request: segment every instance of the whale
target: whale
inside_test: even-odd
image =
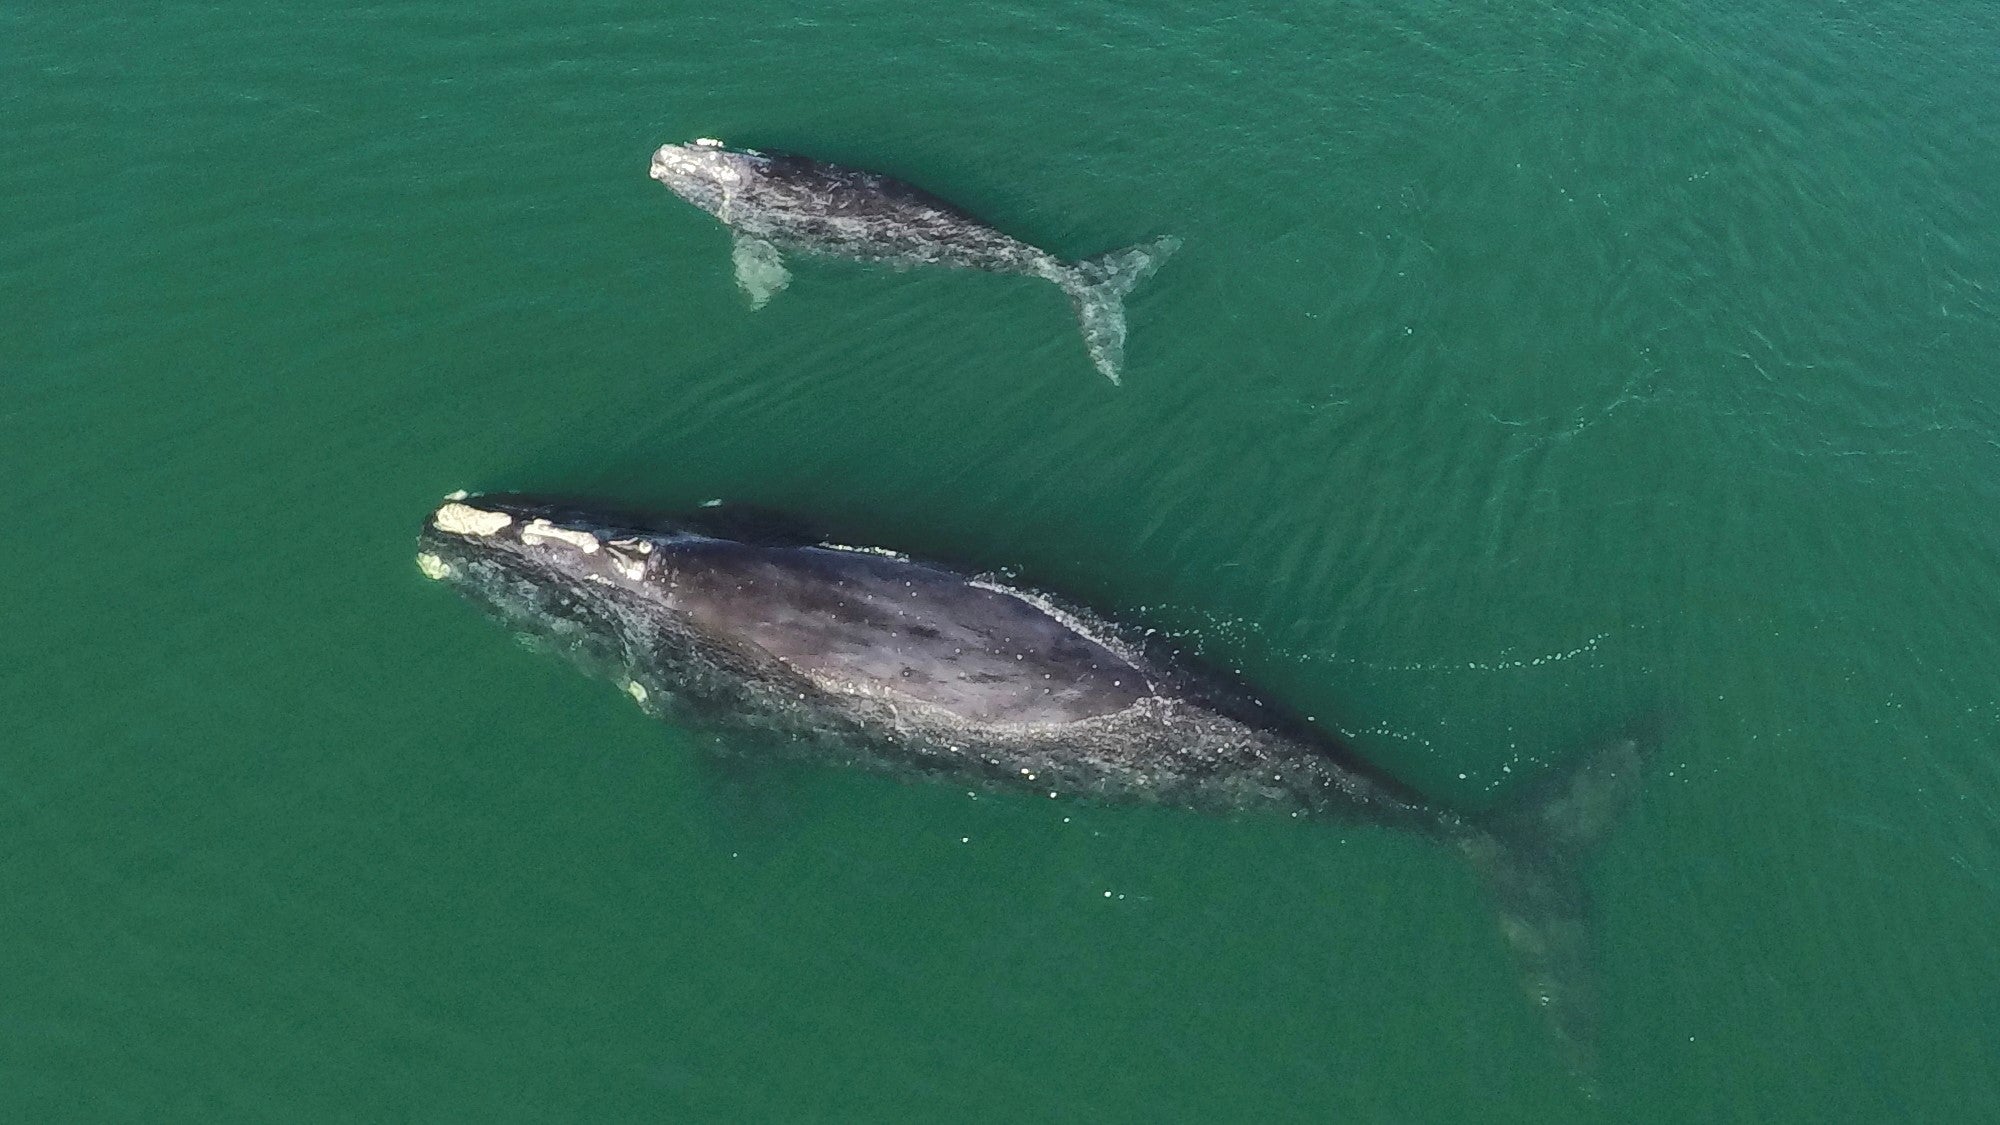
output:
[[[1032,795],[1376,826],[1421,834],[1462,855],[1483,877],[1529,997],[1543,1012],[1573,1072],[1588,1085],[1598,1018],[1583,862],[1631,800],[1660,739],[1657,721],[1634,722],[1488,809],[1470,812],[1426,797],[1320,724],[1269,699],[1241,679],[1177,651],[1160,636],[1001,576],[824,538],[787,522],[712,510],[659,518],[538,496],[452,494],[422,521],[416,561],[423,574],[457,590],[509,629],[620,687],[647,713],[674,724],[722,732],[752,753]]]
[[[1037,277],[1058,285],[1070,297],[1093,366],[1115,384],[1121,381],[1126,335],[1125,296],[1181,245],[1172,235],[1079,261],[1066,261],[997,230],[944,200],[898,179],[794,155],[729,148],[711,137],[662,146],[652,156],[650,175],[675,194],[714,216],[732,231],[734,275],[756,309],[789,284],[786,252],[902,266],[931,265]]]

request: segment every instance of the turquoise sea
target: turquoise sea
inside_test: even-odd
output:
[[[1968,1122],[2000,1119],[2000,7],[1976,0],[1639,0],[1635,3],[828,3],[0,3],[0,1118],[9,1121],[715,1121]],[[1592,866],[1605,998],[1598,1099],[1583,1098],[1517,984],[1471,872],[1435,844],[1382,831],[1050,801],[807,768],[716,779],[694,733],[651,722],[615,689],[515,644],[412,565],[420,519],[454,488],[551,492],[671,510],[718,498],[794,511],[858,541],[993,567],[1167,633],[1350,736],[1369,757],[1443,800],[1479,805],[1654,705],[1673,715],[1656,777]],[[727,232],[646,177],[653,147],[702,135],[894,173],[1066,257],[1176,234],[1185,247],[1134,294],[1124,386],[1093,374],[1060,293],[1024,278],[798,263],[791,288],[755,313],[732,284]]]

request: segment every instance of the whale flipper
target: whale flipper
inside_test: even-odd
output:
[[[1072,301],[1089,354],[1098,370],[1115,384],[1120,382],[1126,333],[1124,298],[1135,286],[1148,277],[1181,245],[1178,238],[1168,236],[1077,262],[1059,276],[1059,282]]]
[[[1572,764],[1525,788],[1487,816],[1482,830],[1461,840],[1466,853],[1484,878],[1500,919],[1501,928],[1533,1003],[1543,1011],[1578,1078],[1594,1094],[1594,1048],[1598,1015],[1594,954],[1582,865],[1636,793],[1661,734],[1657,716],[1650,716]]]
[[[759,309],[790,283],[790,274],[783,263],[780,251],[771,242],[738,233],[735,237],[732,257],[737,283],[750,298],[752,310]]]

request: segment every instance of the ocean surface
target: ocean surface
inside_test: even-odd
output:
[[[747,1121],[1938,1122],[2000,1119],[2000,8],[1990,2],[1230,3],[560,4],[0,3],[0,1119],[11,1121]],[[1053,801],[804,768],[715,777],[698,733],[653,723],[615,689],[521,647],[412,565],[419,521],[452,489],[551,491],[664,510],[721,498],[805,514],[844,537],[1003,570],[1168,634],[1326,724],[1438,799],[1476,807],[1653,707],[1672,716],[1656,775],[1591,866],[1605,999],[1598,1099],[1583,1098],[1518,985],[1471,872],[1434,843],[1369,829]],[[653,147],[702,135],[894,173],[1066,257],[1176,234],[1186,246],[1132,296],[1125,385],[1095,375],[1059,291],[1028,279],[811,262],[760,312],[733,285],[726,231],[646,177]]]

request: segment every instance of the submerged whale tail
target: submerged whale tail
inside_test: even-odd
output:
[[[1464,849],[1486,883],[1531,1001],[1544,1012],[1575,1074],[1593,1093],[1594,1051],[1598,1013],[1592,943],[1582,865],[1590,850],[1605,837],[1638,788],[1646,763],[1659,744],[1661,729],[1657,717],[1649,717],[1555,774],[1529,785],[1483,818],[1482,826],[1461,839]]]
[[[1080,323],[1084,341],[1096,368],[1116,385],[1120,381],[1126,332],[1124,298],[1135,286],[1148,277],[1180,246],[1180,239],[1168,236],[1076,262],[1055,278],[1070,297]]]

